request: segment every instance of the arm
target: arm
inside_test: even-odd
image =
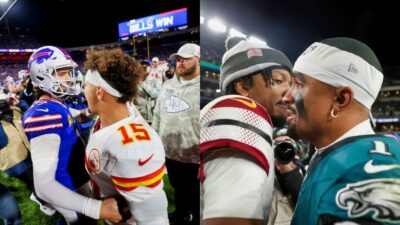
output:
[[[287,164],[280,164],[276,159],[275,161],[276,171],[277,177],[282,188],[286,193],[290,194],[293,205],[296,205],[303,179],[303,175],[301,174],[300,169],[297,165],[292,162],[291,162]]]
[[[159,88],[151,86],[148,82],[144,81],[146,82],[143,82],[142,86],[143,88],[146,92],[147,93],[153,98],[157,98],[159,96],[160,90]]]
[[[160,103],[160,98],[158,98],[156,102],[156,105],[153,112],[153,117],[152,126],[154,130],[158,133],[160,128],[160,107],[161,101]]]
[[[11,83],[7,85],[9,86],[7,87],[10,92],[16,94],[20,93],[25,87],[24,87],[22,82],[19,84],[14,88],[12,84]]]
[[[99,217],[113,219],[116,217],[110,215],[111,209],[116,208],[114,210],[118,211],[118,207],[115,207],[116,203],[111,200],[100,201],[95,199],[88,198],[78,194],[70,190],[55,180],[55,174],[57,169],[59,145],[61,144],[60,137],[56,134],[45,134],[37,137],[31,140],[31,153],[33,166],[35,191],[40,198],[56,206],[74,211],[79,212],[92,218],[98,219]]]
[[[213,152],[205,155],[205,160],[204,169],[205,179],[203,183],[203,225],[210,225],[235,224],[244,225],[261,225],[266,218],[271,203],[273,187],[273,176],[267,177],[265,172],[252,157],[246,153],[232,149]],[[252,185],[247,184],[252,183]]]

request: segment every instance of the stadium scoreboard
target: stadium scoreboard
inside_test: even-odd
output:
[[[123,22],[118,24],[119,32],[119,37],[122,38],[134,35],[141,34],[149,33],[157,31],[161,31],[168,28],[186,25],[187,23],[187,8],[183,8],[174,10],[162,13],[141,18]]]

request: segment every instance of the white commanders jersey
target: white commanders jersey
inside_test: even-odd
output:
[[[100,122],[96,123],[87,145],[85,162],[86,168],[91,178],[95,194],[96,194],[97,187],[102,197],[119,194],[123,195],[129,201],[142,201],[163,188],[163,183],[165,156],[163,145],[157,133],[139,116],[134,115],[101,129],[95,129],[100,127]]]

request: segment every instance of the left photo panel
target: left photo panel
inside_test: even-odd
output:
[[[200,0],[152,0],[144,2],[110,2],[67,0],[1,0],[0,5],[0,225],[37,225],[86,224],[195,225],[200,225],[199,141],[200,131],[199,121],[200,111]]]

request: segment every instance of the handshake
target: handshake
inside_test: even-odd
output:
[[[108,220],[113,223],[126,222],[133,220],[133,218],[129,208],[129,206],[126,200],[121,196],[113,196],[115,197],[103,199],[101,205],[100,214],[100,218],[103,219]]]

